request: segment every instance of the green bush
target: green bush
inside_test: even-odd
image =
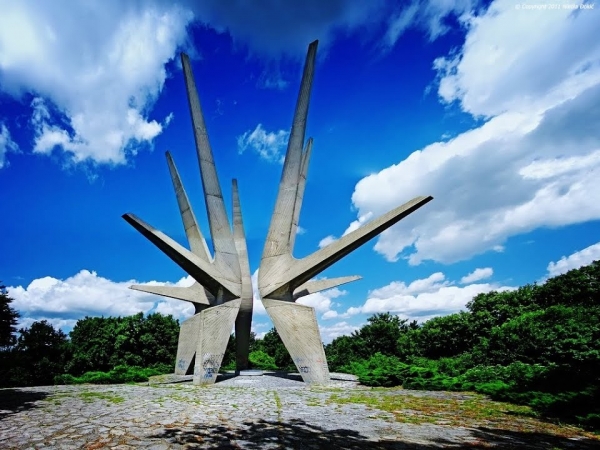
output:
[[[377,352],[371,358],[352,362],[348,365],[341,368],[341,370],[356,375],[361,383],[368,386],[382,386],[387,387],[396,386],[402,384],[403,379],[409,366],[401,362],[398,358],[391,356],[387,356]]]
[[[275,358],[260,350],[250,352],[249,357],[250,367],[261,370],[277,370],[277,366],[275,363]]]
[[[117,366],[108,372],[94,371],[85,373],[79,377],[75,377],[69,374],[57,375],[54,379],[54,384],[82,384],[86,383],[95,384],[116,384],[148,381],[149,377],[171,372],[171,368],[165,364],[157,364],[155,367],[147,368],[134,367],[122,365]]]

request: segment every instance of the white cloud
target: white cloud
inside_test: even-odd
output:
[[[333,299],[346,295],[348,291],[344,291],[337,288],[330,289],[305,296],[297,300],[297,303],[315,308],[316,313],[322,313],[321,318],[325,320],[337,317],[337,312],[330,309],[334,306]]]
[[[306,229],[298,225],[296,231],[297,235],[302,235],[306,233],[307,231]]]
[[[347,317],[359,314],[371,314],[387,312],[395,313],[403,318],[423,322],[433,317],[447,315],[463,310],[468,302],[477,294],[489,292],[493,290],[501,291],[515,289],[512,287],[486,283],[472,284],[461,287],[455,286],[446,280],[444,274],[437,272],[425,279],[416,280],[408,285],[402,282],[393,282],[381,288],[371,291],[363,306],[349,308],[343,316]]]
[[[414,0],[389,16],[386,32],[382,43],[385,48],[389,48],[395,45],[398,40],[407,29],[416,27],[425,31],[430,40],[434,40],[447,32],[451,28],[444,23],[450,15],[459,18],[468,13],[476,6],[477,1],[465,0],[452,1],[438,0]]]
[[[260,296],[258,285],[258,278],[259,268],[251,275],[251,279],[253,291],[253,315],[267,315],[265,308],[261,301]]]
[[[256,339],[263,339],[266,334],[273,326],[272,322],[262,323],[256,323],[253,320],[251,330],[255,335]]]
[[[343,335],[349,335],[360,328],[360,326],[352,325],[344,321],[327,326],[320,326],[320,332],[322,340],[326,344],[330,343],[334,339]]]
[[[36,320],[46,319],[56,325],[68,327],[72,326],[76,320],[89,316],[125,316],[142,312],[147,313],[155,311],[165,314],[171,314],[177,319],[182,320],[191,316],[195,310],[190,303],[166,298],[129,289],[130,284],[141,284],[134,280],[115,282],[99,276],[94,271],[82,270],[75,275],[64,280],[57,279],[49,276],[33,280],[28,286],[7,287],[8,293],[14,300],[13,307],[22,314],[20,326],[29,324]],[[158,285],[189,286],[193,281],[189,276],[175,283],[151,282],[145,284]]]
[[[577,269],[581,267],[589,264],[596,260],[600,260],[600,241],[582,250],[576,252],[568,256],[563,256],[558,262],[549,262],[547,269],[549,277],[552,277],[563,274],[573,269]]]
[[[359,228],[373,218],[373,214],[370,210],[368,212],[364,214],[359,216],[357,220],[351,222],[347,229],[344,231],[343,236],[344,236],[355,230]]]
[[[238,150],[240,154],[249,149],[253,150],[263,159],[270,162],[274,162],[283,163],[285,157],[284,153],[288,140],[289,132],[284,130],[280,130],[276,132],[267,132],[262,128],[262,124],[258,124],[256,128],[252,131],[247,131],[237,138]]]
[[[359,228],[373,218],[373,214],[370,211],[365,214],[359,216],[358,219],[350,223],[346,230],[343,232],[342,236],[344,236],[355,230]],[[329,235],[319,241],[318,245],[320,249],[339,239],[333,235]]]
[[[0,20],[0,85],[4,91],[18,98],[25,92],[34,94],[31,122],[35,135],[34,152],[48,154],[61,148],[68,162],[82,162],[122,164],[132,155],[152,142],[170,120],[169,115],[162,124],[148,118],[148,112],[161,91],[167,75],[165,66],[175,55],[177,48],[185,43],[187,26],[193,18],[192,12],[177,6],[158,2],[133,3],[111,2],[89,2],[40,4],[24,1],[4,3]]]
[[[0,169],[4,167],[7,164],[6,159],[6,154],[10,152],[18,152],[19,150],[18,146],[12,139],[10,133],[8,129],[4,123],[0,122]]]
[[[507,111],[522,110],[532,103],[547,103],[554,93],[560,98],[565,85],[587,77],[585,71],[597,71],[600,57],[600,43],[596,38],[599,10],[573,12],[569,8],[550,11],[517,9],[513,0],[496,0],[490,6],[486,14],[464,18],[469,30],[462,51],[449,57],[437,59],[436,64],[441,76],[439,94],[447,102],[458,100],[464,110],[475,115],[494,116]]]
[[[419,195],[433,195],[435,200],[382,234],[374,248],[391,262],[404,257],[413,265],[427,259],[449,264],[488,251],[502,251],[508,237],[543,227],[557,227],[600,219],[600,204],[589,192],[600,192],[600,131],[596,125],[600,120],[600,42],[595,37],[600,10],[582,11],[578,14],[526,11],[515,11],[514,2],[501,0],[493,3],[485,15],[465,19],[468,29],[465,45],[450,57],[438,59],[435,66],[440,76],[439,94],[444,102],[458,101],[463,110],[477,116],[494,116],[485,123],[446,142],[437,142],[413,153],[404,160],[358,181],[351,198],[360,218],[370,212],[377,216]]]
[[[478,268],[469,274],[461,278],[460,283],[463,284],[467,284],[489,278],[493,275],[493,268]]]
[[[320,240],[318,244],[319,248],[321,248],[325,247],[331,243],[337,240],[333,235],[329,235],[324,238]]]

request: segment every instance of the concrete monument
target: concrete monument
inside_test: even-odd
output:
[[[234,321],[236,337],[236,360],[238,371],[248,367],[248,352],[252,310],[252,286],[236,180],[233,184],[233,233],[227,216],[188,55],[181,54],[212,241],[215,257],[211,256],[200,230],[171,156],[167,152],[167,159],[190,250],[185,248],[132,214],[123,215],[126,220],[196,280],[195,284],[187,288],[146,286],[135,285],[134,289],[191,302],[195,305],[196,315],[182,323],[177,354],[176,373],[186,374],[195,353],[194,384],[214,384]],[[430,201],[432,196],[415,198],[304,258],[298,259],[292,257],[313,141],[310,137],[305,144],[305,134],[317,45],[317,40],[309,45],[276,202],[259,268],[258,287],[265,308],[304,381],[308,383],[326,383],[330,377],[314,308],[294,303],[301,297],[357,280],[359,276],[314,280],[316,276],[340,259]]]

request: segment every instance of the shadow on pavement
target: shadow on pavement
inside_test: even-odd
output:
[[[514,432],[495,429],[480,428],[472,430],[473,441],[466,443],[458,443],[451,440],[432,437],[429,443],[420,444],[401,440],[382,440],[374,442],[356,431],[344,429],[329,430],[310,424],[296,418],[286,423],[261,420],[254,422],[247,422],[234,429],[225,425],[216,426],[197,425],[190,429],[166,428],[163,433],[151,436],[151,438],[164,439],[173,444],[185,445],[185,448],[236,449],[258,450],[271,448],[284,449],[325,449],[330,450],[353,449],[381,450],[396,449],[430,450],[442,448],[458,448],[481,449],[497,448],[508,449],[581,449],[588,450],[600,448],[600,440],[585,439],[573,440],[541,433]]]
[[[0,420],[1,420],[9,415],[37,407],[34,402],[45,399],[49,394],[45,392],[27,391],[16,389],[0,389]]]

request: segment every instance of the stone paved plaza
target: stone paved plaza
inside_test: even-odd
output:
[[[55,386],[0,390],[0,449],[126,449],[141,448],[154,450],[206,448],[233,449],[426,449],[446,447],[453,448],[596,448],[597,441],[586,439],[564,439],[560,445],[545,443],[534,437],[527,443],[514,437],[489,434],[487,439],[482,431],[439,423],[415,424],[396,421],[393,414],[367,407],[363,404],[331,402],[332,397],[368,390],[353,381],[339,377],[326,387],[309,387],[297,379],[265,375],[232,377],[209,387],[194,386],[189,382],[162,384]],[[469,394],[397,391],[394,395],[449,396],[456,399],[467,398]]]

